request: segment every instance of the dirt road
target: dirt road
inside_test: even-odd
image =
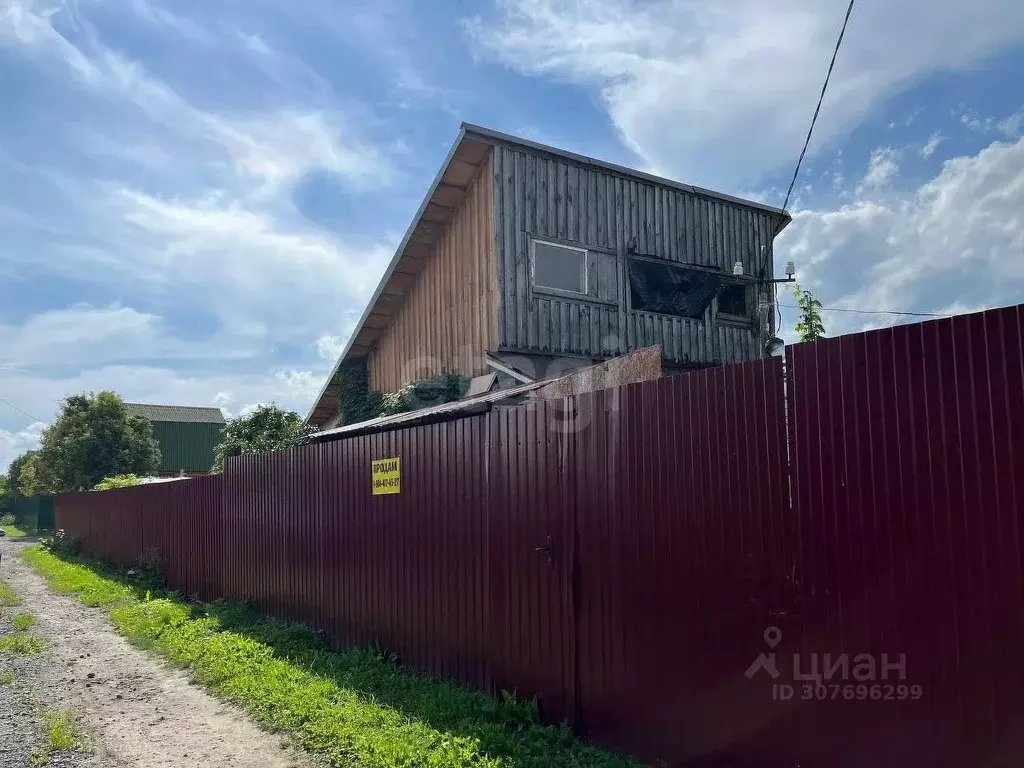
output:
[[[38,714],[42,708],[69,709],[77,714],[92,745],[91,754],[60,753],[51,765],[147,768],[166,768],[187,766],[265,768],[305,768],[313,763],[279,737],[257,729],[241,711],[216,699],[190,684],[186,675],[151,654],[135,649],[117,634],[101,609],[84,608],[76,599],[53,593],[15,554],[24,544],[0,539],[0,577],[24,600],[19,609],[37,617],[32,631],[46,638],[46,650],[38,656],[16,656],[0,653],[0,671],[13,670],[15,684],[0,686],[0,768],[26,768],[43,735]],[[10,631],[9,620],[0,626],[0,633]]]

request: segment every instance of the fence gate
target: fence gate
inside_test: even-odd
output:
[[[553,404],[542,402],[512,409],[499,409],[491,413],[488,519],[489,533],[489,591],[491,598],[492,676],[496,688],[513,691],[523,699],[537,696],[543,716],[553,721],[574,720],[575,625],[573,620],[574,520],[565,511],[572,506],[568,458],[571,437],[549,428],[552,419],[560,419],[560,401]]]

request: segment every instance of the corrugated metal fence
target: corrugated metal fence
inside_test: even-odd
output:
[[[268,612],[319,627],[338,646],[379,644],[423,672],[539,698],[546,717],[569,720],[582,733],[606,745],[668,764],[778,766],[1019,765],[1024,757],[1024,576],[1020,519],[1024,479],[1024,367],[1021,307],[850,336],[790,348],[785,371],[779,359],[724,367],[572,398],[492,411],[484,415],[228,461],[225,475],[119,491],[64,495],[57,500],[58,525],[83,538],[86,548],[127,564],[151,547],[164,554],[171,585],[190,593],[250,599]],[[371,495],[370,460],[401,458],[401,494]]]

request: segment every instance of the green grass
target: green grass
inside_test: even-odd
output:
[[[7,536],[13,538],[24,537],[29,535],[25,530],[18,527],[14,523],[10,524],[5,524],[1,526],[4,530]]]
[[[501,702],[468,689],[412,674],[380,654],[358,650],[330,652],[316,631],[259,615],[243,604],[227,602],[197,605],[148,589],[100,563],[60,558],[36,546],[24,551],[22,557],[58,591],[76,594],[85,604],[105,607],[118,631],[136,645],[157,652],[191,670],[194,680],[218,696],[242,705],[266,729],[289,733],[298,743],[322,756],[329,765],[374,768],[476,766],[487,768],[598,768],[633,765],[624,759],[581,742],[564,726],[548,727],[538,724],[535,706],[506,697]]]
[[[68,710],[51,710],[44,712],[43,719],[45,728],[46,742],[47,749],[51,752],[78,748],[81,743],[80,733],[75,715]]]
[[[14,607],[21,604],[21,599],[6,583],[0,580],[0,606],[9,607]]]
[[[27,614],[21,614],[14,617],[12,621],[14,631],[25,632],[35,623],[35,617]]]
[[[0,653],[8,653],[20,655],[24,655],[40,653],[44,646],[42,638],[38,636],[24,633],[0,635]]]
[[[75,750],[86,750],[86,745],[79,727],[77,718],[71,710],[46,710],[41,713],[44,727],[45,741],[43,745],[34,751],[30,758],[30,768],[43,768],[50,765],[53,754],[60,751]]]
[[[12,671],[8,670],[0,673],[0,685],[12,685],[14,680],[14,676]]]

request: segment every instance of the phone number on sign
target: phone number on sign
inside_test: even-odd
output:
[[[833,701],[841,700],[848,701],[904,701],[921,699],[925,692],[920,684],[856,684],[802,685],[798,687],[782,684],[773,686],[773,698],[777,700],[786,700],[797,698],[802,700]]]

